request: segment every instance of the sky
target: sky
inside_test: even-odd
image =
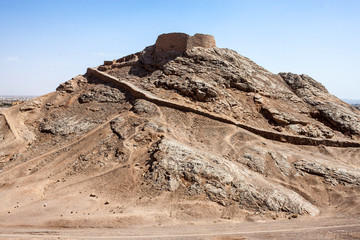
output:
[[[340,98],[353,99],[360,99],[360,1],[356,0],[208,0],[165,0],[51,0],[0,0],[0,95],[41,95],[54,91],[59,84],[79,74],[84,74],[87,68],[101,65],[104,60],[110,60],[143,50],[147,46],[154,44],[158,35],[171,32],[183,32],[191,35],[201,33],[214,35],[218,46],[232,49],[274,73],[283,72],[304,73],[319,81],[333,94]]]

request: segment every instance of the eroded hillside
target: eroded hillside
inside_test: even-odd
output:
[[[55,92],[31,100],[0,112],[0,201],[0,218],[8,221],[0,223],[5,226],[26,226],[107,227],[154,222],[163,223],[195,221],[213,221],[221,219],[251,219],[255,217],[274,219],[299,215],[312,216],[338,214],[358,216],[360,203],[360,112],[328,93],[322,85],[308,76],[289,73],[273,74],[232,50],[217,48],[211,36],[199,35],[170,34],[162,36],[162,40],[140,52],[101,65],[60,85]]]

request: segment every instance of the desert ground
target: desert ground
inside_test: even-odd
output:
[[[20,227],[14,228],[0,229],[0,238],[3,239],[215,239],[219,240],[264,239],[360,239],[360,219],[339,218],[334,217],[324,217],[313,219],[296,219],[272,221],[261,221],[255,218],[242,222],[224,221],[220,221],[216,223],[198,223],[190,222],[184,225],[173,225],[167,226],[161,224],[135,227],[113,228],[100,229],[96,228],[84,229],[52,228],[43,229],[25,228]]]

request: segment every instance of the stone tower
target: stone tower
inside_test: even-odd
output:
[[[179,54],[189,50],[194,47],[198,47],[209,48],[216,47],[215,39],[212,35],[200,34],[196,34],[193,36],[183,33],[170,33],[164,34],[158,36],[155,46],[155,52],[159,53],[160,52],[171,52]]]

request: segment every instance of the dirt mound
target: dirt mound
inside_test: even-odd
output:
[[[250,219],[256,215],[263,219],[272,219],[304,215],[312,216],[338,214],[356,216],[360,215],[360,112],[328,93],[322,85],[308,76],[289,73],[273,74],[232,50],[216,48],[214,39],[207,35],[177,34],[161,35],[157,45],[149,46],[142,51],[104,64],[61,84],[56,91],[0,111],[0,219],[7,219],[2,226],[118,227],[117,226],[152,223],[171,223],[193,221],[216,221],[220,219]]]

